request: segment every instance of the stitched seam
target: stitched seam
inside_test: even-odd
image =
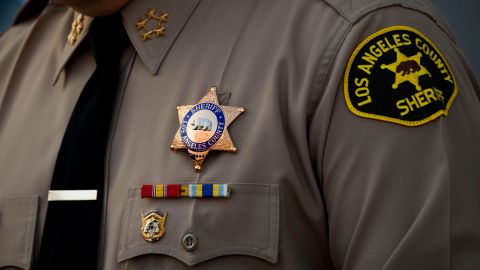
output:
[[[228,73],[228,69],[231,65],[230,64],[231,61],[234,56],[234,54],[239,43],[238,41],[239,41],[245,31],[246,25],[250,22],[250,18],[252,15],[253,11],[257,5],[258,4],[258,0],[255,1],[255,2],[250,9],[249,13],[244,22],[243,23],[242,27],[239,32],[233,44],[234,44],[230,50],[229,55],[223,69],[223,71],[221,75],[220,80],[218,83],[218,89],[222,89],[224,79],[227,75]]]
[[[335,10],[337,14],[338,14],[344,19],[347,21],[351,22],[349,18],[346,16],[344,12],[334,5],[329,2],[331,1],[323,0],[323,2],[327,4],[329,6],[334,10]]]
[[[110,169],[110,163],[113,147],[112,147],[117,128],[118,127],[119,117],[123,103],[124,98],[126,90],[126,85],[128,84],[129,76],[132,70],[133,65],[136,57],[136,51],[132,48],[132,54],[129,58],[129,60],[126,65],[125,74],[126,75],[122,87],[121,95],[118,102],[118,107],[114,117],[112,116],[114,120],[111,130],[111,134],[109,139],[107,155],[105,160],[105,164],[104,189],[104,199],[104,208],[103,206],[104,213],[102,219],[103,225],[102,246],[105,247],[106,239],[106,228],[108,208],[109,187]],[[99,269],[103,269],[103,264],[104,252],[105,248],[102,248],[99,255],[98,264]]]
[[[443,54],[431,40],[420,32],[411,27],[402,25],[397,25],[385,28],[372,34],[366,38],[356,47],[351,56],[347,65],[344,77],[344,94],[346,103],[349,110],[354,114],[361,117],[389,122],[390,122],[411,127],[420,126],[435,120],[443,115],[447,115],[450,108],[458,93],[458,86],[452,70],[446,58]],[[360,51],[372,40],[382,35],[395,30],[404,30],[412,32],[423,38],[428,44],[434,48],[452,76],[454,88],[453,92],[444,109],[440,110],[421,120],[411,121],[404,120],[387,116],[364,112],[357,109],[352,103],[350,99],[349,84],[350,73],[353,62],[355,61]]]
[[[456,43],[455,39],[452,36],[442,25],[440,25],[438,21],[427,11],[422,9],[420,5],[414,1],[405,0],[401,2],[397,0],[391,0],[393,1],[388,1],[381,4],[371,4],[364,7],[360,9],[358,13],[353,15],[351,20],[352,24],[356,24],[363,19],[372,13],[376,12],[379,10],[391,7],[397,7],[410,10],[421,13],[428,17],[431,20],[455,43]]]
[[[446,157],[447,161],[447,166],[448,174],[447,172],[448,182],[448,220],[449,218],[448,225],[448,234],[449,232],[448,239],[448,263],[449,269],[452,269],[452,263],[451,256],[452,258],[451,249],[451,234],[452,236],[451,229],[451,196],[451,179],[450,156],[448,152],[448,144],[446,130],[446,120],[442,121],[441,120],[442,128],[442,133],[444,149],[444,153]]]
[[[0,266],[2,267],[7,266],[10,264],[21,267],[28,268],[29,264],[28,260],[30,259],[28,255],[32,256],[31,252],[27,252],[29,245],[31,250],[33,248],[33,244],[28,244],[29,235],[33,237],[32,235],[32,231],[35,227],[36,222],[36,209],[32,205],[32,198],[28,197],[23,197],[19,198],[8,198],[0,199],[0,202],[10,202],[3,204],[7,206],[16,205],[11,202],[20,201],[28,201],[28,223],[25,229],[23,245],[23,251],[21,252],[24,256],[16,256],[10,257],[6,259],[0,259]],[[18,264],[18,261],[22,263]],[[1,266],[2,264],[6,264],[3,266]],[[35,215],[35,217],[31,216]]]
[[[351,23],[346,28],[346,29],[338,43],[339,44],[332,44],[332,46],[336,46],[335,52],[332,55],[327,66],[327,71],[323,77],[323,81],[320,84],[320,94],[315,107],[313,111],[313,115],[314,113],[319,110],[320,104],[326,89],[328,78],[332,71],[333,65],[342,46],[346,38],[350,32],[353,26]],[[323,143],[323,159],[321,164],[325,164],[325,152],[329,134],[328,130],[330,129],[332,119],[334,111],[333,112],[333,108],[328,120],[326,137]],[[317,180],[322,179],[322,182],[318,184],[321,188],[322,198],[324,201],[323,190],[323,167],[322,169],[322,175],[317,176]],[[317,80],[320,80],[322,77],[321,72],[317,72]],[[334,98],[336,100],[338,96],[338,90]],[[317,166],[312,163],[312,167],[314,168]]]
[[[206,251],[195,253],[196,259],[191,261],[192,263],[204,260],[210,258],[218,257],[223,255],[242,254],[255,256],[270,261],[275,261],[277,255],[273,254],[267,250],[273,249],[273,251],[278,250],[278,246],[274,245],[272,238],[273,229],[272,224],[272,219],[274,219],[274,212],[278,212],[279,203],[275,203],[275,196],[272,196],[272,188],[268,186],[265,186],[265,190],[256,192],[262,194],[267,194],[262,203],[269,202],[277,205],[277,209],[270,207],[268,210],[270,223],[268,228],[269,234],[268,245],[265,247],[261,247],[245,244],[239,244],[235,245],[227,244],[206,250]],[[134,196],[127,201],[127,205],[124,214],[123,220],[127,219],[127,224],[124,236],[120,241],[120,248],[125,251],[121,253],[122,260],[129,260],[124,257],[135,257],[142,254],[147,254],[151,253],[156,254],[166,253],[179,258],[185,259],[189,258],[181,255],[185,252],[181,249],[177,249],[169,246],[150,247],[143,244],[132,246],[128,246],[128,237],[130,229],[132,209],[135,209],[135,202],[138,197],[137,191],[140,188],[136,187],[131,189],[135,192]],[[253,187],[244,186],[245,190],[253,189]],[[279,231],[279,227],[277,225],[277,232]],[[233,250],[239,248],[244,250]],[[257,254],[254,252],[261,252],[261,254]],[[126,226],[122,224],[122,229]],[[274,223],[278,223],[275,219]],[[248,251],[244,249],[248,247]],[[216,252],[218,254],[211,254]]]

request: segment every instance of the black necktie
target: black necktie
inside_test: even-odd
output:
[[[96,269],[97,265],[100,228],[102,209],[104,185],[105,159],[114,102],[117,92],[119,79],[120,59],[128,40],[119,15],[95,18],[91,24],[88,35],[89,44],[94,56],[97,66],[93,74],[85,86],[75,106],[62,141],[55,167],[50,190],[98,190],[97,201],[67,201],[49,202],[39,258],[36,269]]]

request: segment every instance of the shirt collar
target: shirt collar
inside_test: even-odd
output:
[[[65,45],[62,52],[58,66],[56,68],[54,77],[52,83],[53,84],[56,82],[61,72],[64,68],[71,56],[85,37],[87,32],[84,30],[88,28],[93,18],[84,15],[83,22],[83,29],[77,37],[76,41],[72,44],[68,44],[68,36],[65,36],[64,41]],[[73,26],[73,21],[81,15],[77,12],[73,12],[72,22],[70,22]],[[69,25],[69,31],[71,31],[70,27],[74,27]]]
[[[132,0],[122,11],[122,15],[125,28],[134,47],[150,73],[155,74],[164,58],[172,45],[197,6],[200,0],[164,0],[160,1],[152,0]],[[147,19],[146,13],[149,9],[154,10],[156,15],[168,14],[167,21],[161,24],[165,27],[165,36],[157,37],[154,33],[151,40],[143,40],[143,34],[146,29],[137,29],[136,23],[141,19]],[[147,26],[147,30],[153,30],[157,21],[151,20]]]
[[[152,0],[132,0],[121,11],[124,26],[133,46],[143,62],[151,74],[156,74],[160,65],[179,34],[198,5],[201,0],[164,0],[160,1]],[[53,80],[53,84],[57,80],[59,75],[72,55],[86,36],[88,32],[88,27],[93,19],[84,15],[83,25],[84,29],[78,36],[76,41],[73,45],[67,44],[67,37],[65,37],[65,46],[62,53],[61,59],[57,68]],[[153,19],[148,22],[145,29],[137,29],[137,21],[148,18],[146,14],[150,10],[155,10],[155,15],[159,16],[163,14],[168,14],[167,21],[161,24],[165,29],[165,35],[161,36],[151,35],[152,38],[144,41],[143,34],[146,30],[153,30],[157,28],[156,25],[157,21]],[[72,21],[81,14],[75,12]]]

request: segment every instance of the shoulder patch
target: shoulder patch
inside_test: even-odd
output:
[[[366,38],[354,51],[349,61],[344,78],[344,93],[346,102],[350,111],[357,116],[391,122],[407,126],[419,126],[434,120],[442,115],[446,116],[458,92],[456,82],[452,71],[444,56],[430,40],[418,31],[410,27],[404,26],[393,26],[379,31]]]

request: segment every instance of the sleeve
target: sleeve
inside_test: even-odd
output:
[[[332,259],[336,269],[416,269],[455,270],[480,269],[480,118],[479,85],[462,54],[448,34],[426,13],[399,6],[390,6],[373,11],[353,24],[337,54],[324,87],[324,93],[312,118],[309,143],[320,180],[328,215],[329,241]]]

